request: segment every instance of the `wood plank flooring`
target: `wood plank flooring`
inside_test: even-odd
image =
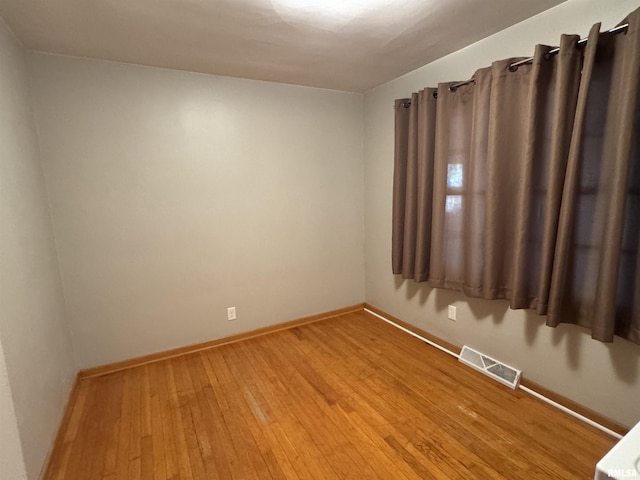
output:
[[[399,479],[592,479],[596,463],[616,440],[519,391],[514,392],[462,365],[454,359],[362,311],[191,354],[82,380],[60,448],[53,455],[47,479],[97,480],[144,479],[164,480],[193,479]]]

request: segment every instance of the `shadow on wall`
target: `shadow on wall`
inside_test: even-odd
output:
[[[619,337],[614,337],[614,343],[604,343],[591,339],[587,329],[578,325],[570,324],[562,324],[552,330],[552,342],[555,347],[564,346],[568,365],[574,370],[579,368],[581,360],[581,348],[587,342],[597,342],[599,346],[607,350],[615,373],[618,379],[627,384],[632,385],[636,383],[640,374],[640,348],[631,342]],[[525,310],[525,337],[528,345],[535,345],[541,328],[551,328],[546,326],[545,317],[537,315],[534,311]]]
[[[395,287],[397,291],[405,287],[406,300],[413,300],[417,295],[420,306],[424,306],[430,295],[435,295],[435,308],[438,313],[445,312],[449,305],[462,299],[467,302],[475,318],[481,320],[488,318],[492,318],[495,325],[502,323],[506,312],[507,302],[500,300],[492,301],[481,299],[465,297],[462,292],[450,290],[434,288],[429,286],[428,282],[416,282],[412,280],[403,279],[400,275],[394,275],[394,279]],[[501,302],[505,304],[505,308],[497,310],[495,302]]]
[[[424,307],[433,289],[429,287],[426,282],[419,283],[412,280],[407,280],[398,275],[394,275],[394,280],[395,288],[397,291],[405,287],[406,300],[413,300],[419,293],[419,304]]]
[[[552,337],[552,343],[554,347],[558,347],[564,343],[566,357],[568,366],[573,370],[578,370],[581,356],[580,350],[583,341],[587,340],[588,333],[586,329],[577,325],[562,324],[557,327],[553,328]],[[535,345],[541,328],[552,328],[546,326],[546,322],[545,317],[538,315],[533,310],[525,310],[525,320],[524,324],[525,332],[525,338],[528,345]]]
[[[430,296],[434,296],[434,303],[436,312],[441,313],[446,312],[448,305],[462,300],[466,301],[468,306],[476,320],[492,319],[494,325],[502,325],[510,305],[504,300],[488,300],[465,297],[463,293],[450,290],[431,288],[427,282],[418,282],[404,279],[398,275],[394,275],[394,283],[397,291],[404,289],[406,298],[410,301],[416,298],[421,306],[425,306]],[[607,349],[615,375],[621,381],[630,385],[637,383],[640,373],[640,348],[631,342],[615,336],[614,343],[597,343]],[[581,362],[581,351],[585,342],[598,342],[591,339],[587,330],[579,325],[567,324],[562,324],[552,330],[551,336],[552,346],[559,348],[563,346],[565,352],[568,365],[572,370],[577,370]],[[520,310],[523,320],[525,341],[530,347],[537,343],[541,329],[550,328],[546,326],[545,317],[538,315],[532,310]]]
[[[640,371],[640,348],[631,342],[615,336],[613,344],[604,344],[608,350],[618,379],[630,385],[637,382]]]

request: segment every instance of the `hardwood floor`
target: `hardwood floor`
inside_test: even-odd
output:
[[[454,359],[362,311],[191,354],[82,380],[64,436],[53,456],[47,479],[100,480],[131,479],[504,479],[592,479],[596,463],[616,440],[519,391],[512,391],[462,365]]]

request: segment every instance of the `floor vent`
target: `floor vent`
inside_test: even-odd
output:
[[[521,375],[521,371],[506,365],[465,345],[462,350],[459,356],[459,361],[466,364],[475,369],[513,389],[518,387]]]

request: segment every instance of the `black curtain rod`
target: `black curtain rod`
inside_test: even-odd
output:
[[[534,60],[534,57],[530,57],[508,65],[508,69],[513,72],[517,70],[519,66],[530,63]],[[450,92],[455,92],[459,87],[473,83],[475,83],[475,79],[471,77],[471,79],[453,84],[449,88]],[[628,29],[628,23],[627,23],[616,26],[605,33],[620,33]],[[561,49],[557,47],[547,52],[547,55],[556,55]],[[585,44],[588,40],[588,37],[580,39],[577,43],[578,46]],[[411,100],[405,100],[403,103],[403,107],[408,108],[411,104]],[[434,98],[437,98],[437,92],[433,93]]]
[[[517,70],[519,66],[530,63],[534,60],[534,57],[530,57],[513,63],[509,65],[508,70],[514,72]],[[468,80],[456,83],[450,86],[449,91],[454,92],[460,87],[471,83],[476,83],[474,78]],[[624,31],[628,28],[628,23],[626,24],[622,24],[611,29],[605,33],[618,33]],[[547,52],[547,55],[553,55],[557,54],[561,49],[557,47]],[[588,37],[580,39],[577,43],[579,46],[582,45],[588,41]]]

